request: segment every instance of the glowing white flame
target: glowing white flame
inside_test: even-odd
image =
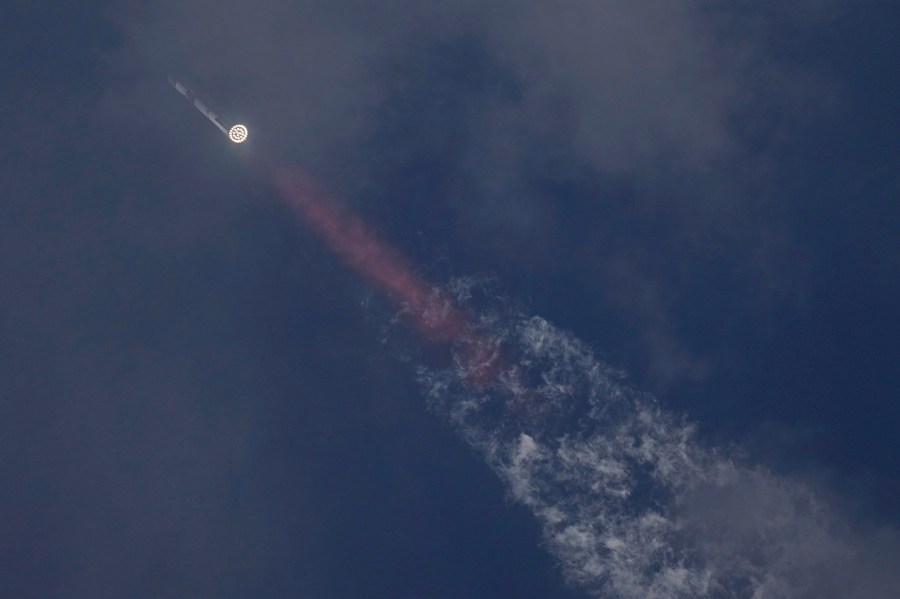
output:
[[[247,138],[249,133],[248,129],[245,125],[241,124],[236,124],[230,128],[228,132],[228,136],[231,141],[235,143],[243,143]]]

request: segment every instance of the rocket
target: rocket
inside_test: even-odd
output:
[[[189,101],[227,137],[234,143],[243,143],[248,137],[248,129],[245,125],[238,123],[226,128],[219,119],[219,115],[212,111],[192,90],[173,78],[169,77],[170,84]]]

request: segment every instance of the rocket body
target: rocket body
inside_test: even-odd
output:
[[[219,120],[218,115],[206,106],[192,90],[184,85],[180,82],[170,77],[169,81],[172,86],[187,99],[207,118],[220,130],[227,136],[229,135],[229,129],[224,126]]]

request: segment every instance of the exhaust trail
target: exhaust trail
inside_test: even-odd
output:
[[[622,599],[838,599],[899,596],[900,581],[883,563],[900,545],[895,531],[865,532],[831,509],[811,487],[798,480],[776,474],[724,450],[707,446],[697,438],[695,427],[684,418],[663,410],[653,397],[627,386],[623,374],[597,359],[583,342],[539,317],[527,315],[500,297],[471,322],[473,329],[505,346],[508,366],[485,388],[472,389],[461,369],[421,366],[418,375],[432,409],[447,419],[505,483],[511,499],[529,508],[541,524],[546,548],[555,555],[568,582],[598,597]],[[462,279],[451,284],[462,304],[482,282]]]
[[[499,346],[493,338],[476,333],[469,323],[469,317],[446,291],[430,284],[416,274],[407,258],[380,238],[362,219],[329,193],[300,168],[277,166],[270,168],[275,186],[283,200],[316,232],[336,255],[379,290],[387,294],[404,313],[415,329],[427,341],[456,347],[459,363],[465,371],[467,384],[479,386],[487,384],[497,373],[502,362]]]
[[[420,366],[417,373],[431,409],[443,417],[505,483],[511,499],[529,508],[541,524],[545,546],[555,556],[567,581],[595,596],[622,599],[849,599],[879,596],[878,589],[900,587],[867,563],[872,561],[869,538],[852,530],[806,485],[700,443],[690,422],[660,408],[655,399],[626,385],[623,374],[597,359],[585,344],[541,318],[522,313],[480,281],[460,278],[439,289],[416,275],[409,260],[379,238],[373,230],[299,168],[268,167],[279,195],[324,241],[332,251],[376,288],[387,294],[425,340],[449,346],[454,359],[448,367]],[[493,305],[468,306],[473,296],[494,297]],[[837,572],[858,571],[869,586]]]
[[[408,307],[415,327],[423,336],[432,341],[445,342],[459,338],[466,330],[466,317],[442,291],[429,285],[415,274],[409,261],[398,252],[384,242],[355,214],[330,195],[307,174],[300,169],[280,167],[274,169],[273,180],[283,199],[316,231],[335,254],[381,291],[387,293]]]
[[[462,345],[470,371],[470,381],[484,383],[492,376],[498,363],[498,352],[491,340],[473,334],[466,315],[443,290],[429,284],[416,275],[409,260],[377,236],[363,220],[330,194],[301,169],[295,167],[277,166],[265,156],[261,149],[244,154],[269,175],[282,199],[316,231],[332,251],[379,290],[389,295],[406,314],[418,332],[427,340],[440,343]],[[168,83],[235,144],[244,144],[249,139],[249,128],[238,122],[228,127],[194,91],[170,76]]]
[[[883,555],[900,554],[900,541],[893,531],[874,539],[848,529],[808,487],[700,444],[690,423],[659,408],[653,398],[627,387],[620,373],[595,358],[582,342],[540,318],[524,315],[502,300],[492,308],[466,306],[480,283],[461,279],[439,289],[416,274],[410,261],[384,241],[356,215],[299,168],[274,165],[255,151],[256,162],[272,180],[280,196],[345,264],[390,298],[424,340],[449,347],[453,360],[449,367],[420,366],[418,374],[432,410],[445,417],[506,484],[511,498],[529,508],[541,523],[546,546],[555,555],[567,580],[596,596],[629,599],[745,598],[750,599],[845,599],[900,596],[900,580],[889,578],[896,567],[885,567]],[[171,78],[170,83],[235,144],[245,144],[250,133],[246,125],[235,123],[228,127],[188,88]]]

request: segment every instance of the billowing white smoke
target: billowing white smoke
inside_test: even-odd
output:
[[[864,596],[862,587],[854,580],[866,566],[850,565],[871,560],[859,549],[866,544],[839,526],[840,521],[808,487],[700,444],[691,425],[659,408],[655,400],[628,387],[617,372],[597,359],[582,342],[538,317],[528,317],[507,307],[486,313],[473,326],[502,344],[507,360],[502,373],[486,388],[473,389],[464,358],[445,369],[422,367],[419,372],[432,408],[447,418],[464,439],[483,454],[488,464],[505,482],[513,499],[531,509],[542,525],[547,548],[558,558],[567,580],[599,597],[662,599],[710,597],[743,597],[757,599]],[[463,303],[471,296],[473,284],[459,280],[452,286]]]

